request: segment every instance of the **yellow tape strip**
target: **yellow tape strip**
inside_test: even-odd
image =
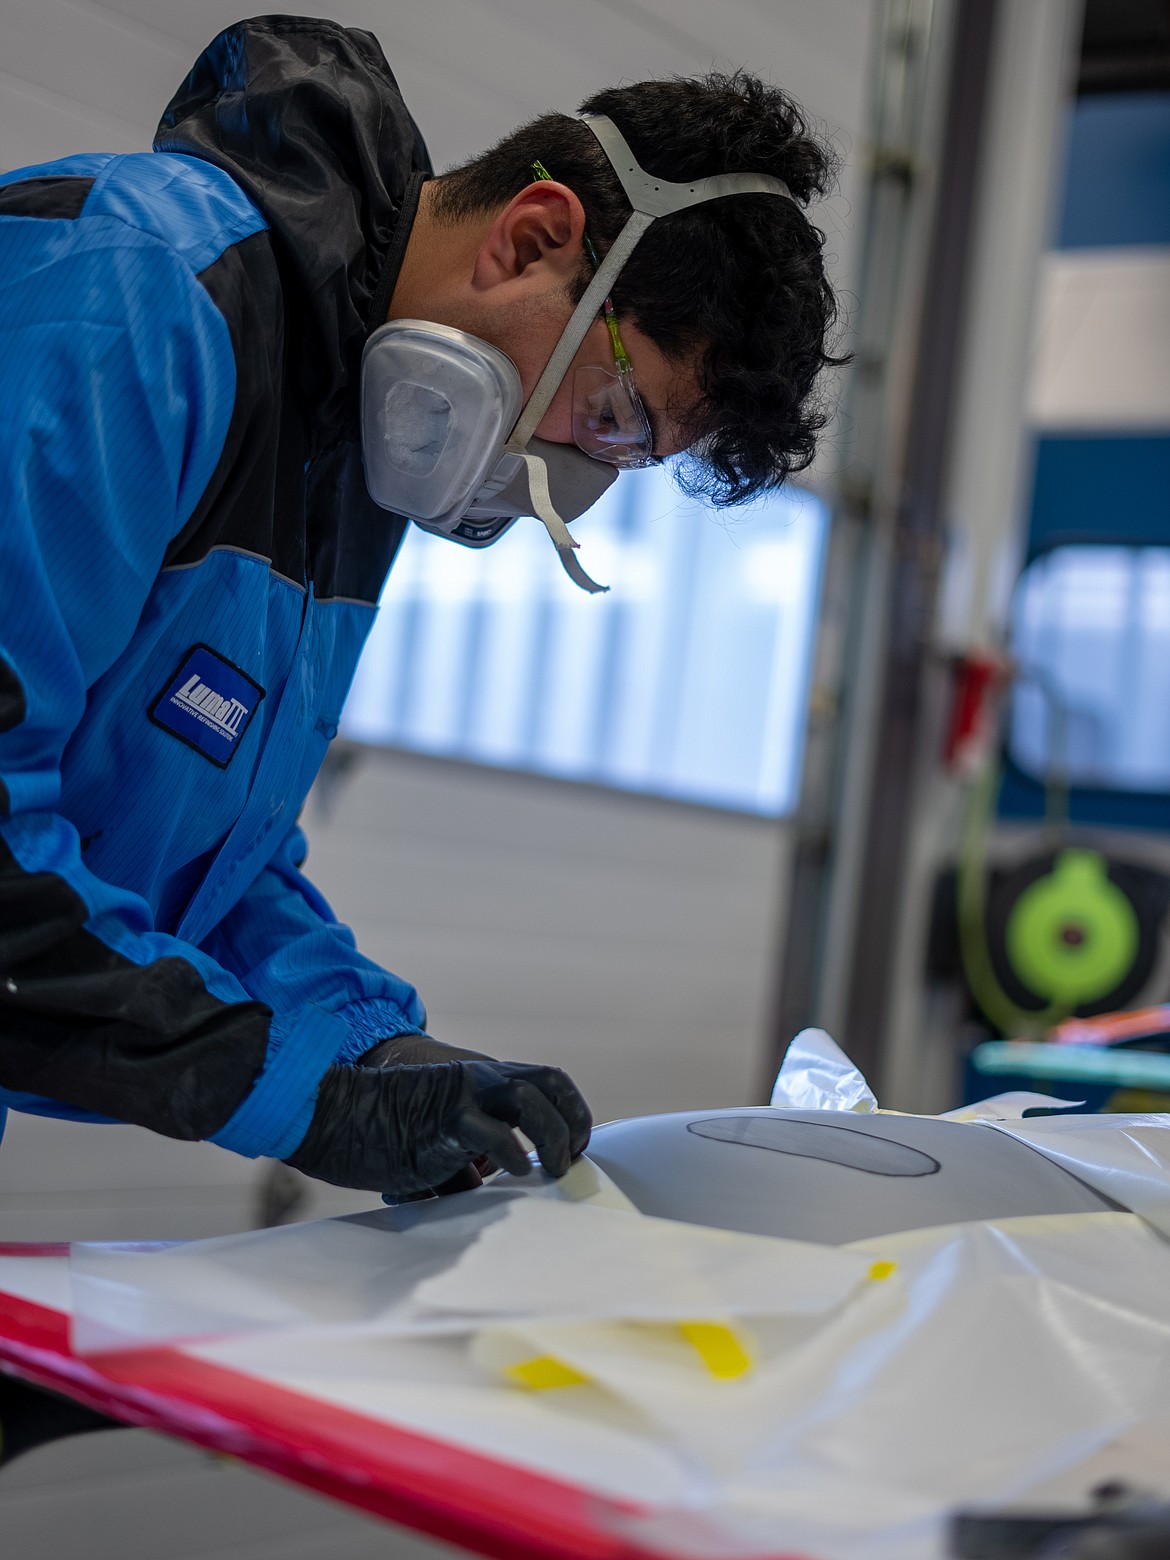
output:
[[[505,1367],[504,1374],[527,1390],[539,1391],[588,1384],[589,1378],[555,1357],[547,1354]]]
[[[751,1371],[754,1363],[741,1340],[731,1328],[723,1324],[708,1322],[683,1322],[677,1325],[683,1337],[697,1352],[711,1375],[720,1380],[740,1379]]]

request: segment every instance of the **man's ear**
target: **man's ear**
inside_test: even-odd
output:
[[[578,197],[565,184],[541,179],[521,190],[495,218],[477,251],[471,285],[481,291],[510,283],[563,285],[569,283],[579,269],[585,225],[584,210]]]

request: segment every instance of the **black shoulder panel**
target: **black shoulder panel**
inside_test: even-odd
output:
[[[25,691],[14,669],[0,653],[0,734],[13,729],[24,720],[26,713],[26,698]]]
[[[14,669],[0,653],[0,734],[13,729],[25,719],[27,708],[25,691]],[[6,784],[0,778],[0,818],[7,817],[10,811],[10,799]]]
[[[341,597],[376,604],[383,584],[403,538],[408,521],[375,505],[366,486],[360,443],[344,441],[313,459],[306,475],[305,496],[310,567],[318,600]]]
[[[259,1002],[225,1003],[207,991],[194,965],[177,956],[139,967],[84,929],[88,913],[82,898],[55,872],[25,872],[0,839],[0,1027],[0,1087],[36,1093],[177,1138],[204,1139],[223,1127],[257,1079],[265,1060],[271,1010]]]
[[[76,219],[80,214],[94,181],[91,177],[65,176],[40,177],[16,182],[0,188],[0,216],[37,217],[51,219]]]
[[[164,567],[198,563],[216,546],[233,546],[268,559],[275,571],[300,584],[305,581],[303,442],[293,400],[286,393],[284,369],[284,298],[268,232],[262,230],[228,248],[198,277],[227,324],[235,360],[236,384],[233,411],[220,460],[192,516],[167,553]]]
[[[232,546],[267,559],[275,571],[301,585],[312,579],[318,599],[342,597],[375,603],[405,532],[406,520],[380,509],[367,494],[359,441],[341,439],[308,457],[302,402],[285,351],[287,335],[301,327],[286,318],[287,298],[269,233],[258,232],[225,250],[198,278],[228,325],[236,367],[235,399],[225,444],[215,470],[190,520],[168,550],[164,567],[196,565],[216,546]]]

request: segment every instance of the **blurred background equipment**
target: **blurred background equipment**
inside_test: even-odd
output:
[[[966,1097],[1028,1078],[1085,1097],[1087,1109],[1165,1109],[1170,1092],[1170,1045],[1161,1024],[1081,1026],[1078,1050],[1046,1055],[1033,1042],[1063,1036],[1059,1021],[1143,1008],[1170,999],[1170,763],[1167,746],[1167,634],[1170,629],[1170,380],[1165,361],[1170,335],[1170,26],[1164,6],[1088,7],[1078,99],[1070,116],[1063,195],[1052,248],[1045,257],[1028,411],[1033,476],[1023,509],[1023,566],[1014,587],[1005,631],[1016,673],[1007,686],[1003,723],[985,751],[988,815],[977,846],[963,849],[957,874],[945,868],[936,884],[927,949],[928,1012],[943,1013],[948,982],[961,992],[950,1039],[936,1027],[933,1044],[955,1044],[965,1054]],[[989,1036],[1031,1040],[1021,1048],[986,1042]],[[983,878],[983,899],[963,889]]]
[[[936,205],[930,283],[915,294],[917,358],[886,410],[896,411],[884,474],[886,509],[872,507],[873,482],[861,483],[871,522],[860,595],[842,596],[841,621],[832,626],[834,519],[812,705],[830,709],[825,736],[810,726],[775,1042],[804,1022],[831,1028],[893,1106],[933,1110],[1029,1078],[1116,1108],[1156,1108],[1170,1077],[1158,1055],[1097,1054],[1025,1064],[1060,1019],[1164,1002],[1170,995],[1166,919],[1170,857],[1170,766],[1166,754],[1170,413],[1170,13],[1162,3],[1090,4],[1083,14],[1036,6],[967,13],[962,74],[984,73],[981,91],[947,90],[947,130],[932,143],[952,158],[947,182],[968,180],[964,231]],[[1023,1036],[1029,1049],[1004,1050],[1009,1036]],[[824,665],[837,668],[824,697]]]
[[[1032,1560],[1158,1560],[1170,1551],[1170,1508],[1163,1501],[1117,1481],[1108,1481],[1095,1488],[1087,1511],[961,1511],[952,1517],[949,1552],[958,1560]]]

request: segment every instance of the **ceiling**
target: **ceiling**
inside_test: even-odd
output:
[[[1170,91],[1170,0],[1086,0],[1078,89],[1082,94],[1136,91]]]
[[[440,168],[477,151],[531,114],[552,108],[573,110],[584,96],[604,85],[662,74],[695,74],[715,66],[747,66],[788,89],[834,140],[846,161],[840,192],[816,213],[830,238],[831,264],[838,283],[848,284],[857,236],[853,194],[866,113],[869,54],[876,0],[686,0],[434,0],[408,5],[379,0],[335,0],[328,14],[377,34]],[[239,0],[0,0],[0,167],[14,167],[79,150],[145,148],[160,113],[200,47],[241,13]],[[304,14],[319,13],[321,4],[286,8]]]

